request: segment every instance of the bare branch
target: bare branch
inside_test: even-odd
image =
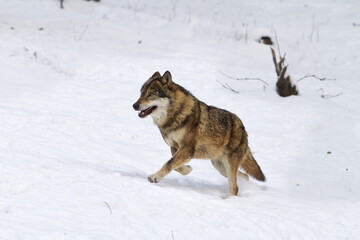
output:
[[[321,97],[325,99],[329,99],[332,98],[337,97],[343,94],[342,92],[339,93],[334,95],[330,94],[324,94],[324,90],[325,89],[321,88],[317,90],[317,92],[321,91]]]
[[[224,84],[218,80],[216,81],[218,82],[225,88],[235,93],[239,93],[239,91],[235,90],[227,84],[226,83]]]
[[[315,75],[316,74],[312,74],[310,75],[309,73],[307,74],[303,77],[297,80],[296,82],[298,82],[304,79],[309,78],[315,78],[321,81],[326,81],[324,80],[332,81],[336,81],[336,79],[330,79],[325,77],[321,78]]]
[[[281,57],[280,47],[279,44],[276,31],[275,32],[275,37],[276,43],[278,50],[279,56]],[[284,56],[285,58],[285,55]]]
[[[89,24],[87,24],[82,33],[78,40],[81,41],[87,30],[89,26]]]
[[[334,95],[330,94],[326,94],[321,96],[323,98],[327,99],[340,96],[341,94],[342,96],[342,92],[339,93]]]
[[[111,216],[112,214],[112,210],[108,203],[104,201],[104,203],[108,208],[110,212]]]
[[[244,80],[255,81],[260,81],[264,84],[267,85],[269,84],[265,81],[259,78],[236,78],[228,75],[220,71],[219,72],[226,77],[231,79],[240,81]]]
[[[325,89],[321,88],[319,89],[315,92],[320,92],[320,90],[323,96],[324,90]]]
[[[60,0],[60,8],[63,9],[64,9],[64,8],[63,4],[64,0]]]
[[[340,93],[333,95],[330,94],[322,95],[322,98],[328,99],[332,98],[337,97],[343,94],[341,91]]]

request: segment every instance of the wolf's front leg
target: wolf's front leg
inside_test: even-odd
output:
[[[183,170],[184,175],[185,175],[191,172],[192,168],[188,165],[184,166],[183,165],[188,162],[190,161],[194,154],[194,150],[189,147],[185,147],[178,150],[169,161],[165,163],[161,169],[154,174],[150,175],[147,179],[152,183],[157,183],[171,171],[175,169],[179,169],[180,171],[179,172]]]
[[[179,167],[174,170],[176,171],[183,175],[187,175],[192,171],[192,167],[189,165],[183,165]]]
[[[183,165],[175,169],[173,169],[183,175],[187,175],[192,171],[192,167],[189,165]],[[178,150],[177,148],[173,147],[171,147],[171,151],[172,155],[175,155]]]

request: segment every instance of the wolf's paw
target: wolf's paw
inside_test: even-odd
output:
[[[157,183],[161,181],[162,177],[161,177],[156,174],[151,174],[153,175],[148,176],[148,178],[147,178],[149,182],[153,183]]]
[[[187,175],[192,171],[192,167],[189,165],[184,165],[175,170],[177,171],[181,174],[183,175]]]

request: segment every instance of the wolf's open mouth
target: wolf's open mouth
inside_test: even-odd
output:
[[[139,112],[138,116],[141,118],[143,118],[152,113],[157,107],[158,106],[154,106],[150,107],[146,109]]]

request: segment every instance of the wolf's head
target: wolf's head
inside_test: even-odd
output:
[[[144,84],[141,89],[140,98],[133,104],[133,108],[137,111],[139,111],[138,117],[143,118],[147,116],[151,114],[155,121],[160,118],[166,115],[166,112],[169,105],[172,94],[171,89],[172,83],[172,77],[169,71],[167,71],[161,76],[159,72],[155,72]]]

